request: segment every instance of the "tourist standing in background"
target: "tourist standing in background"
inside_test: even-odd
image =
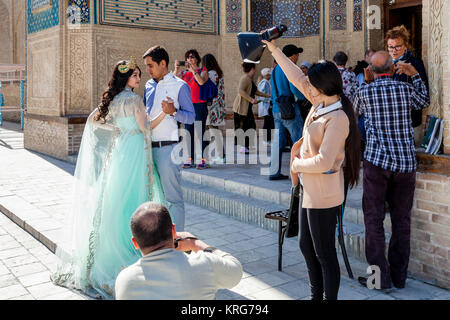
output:
[[[271,102],[270,98],[263,98],[258,104],[258,116],[264,118],[264,122],[263,127],[266,133],[266,141],[265,139],[266,144],[270,143],[271,139],[271,131],[274,127],[273,120],[273,116],[271,108]],[[258,90],[271,96],[271,90],[270,81],[272,69],[270,68],[263,68],[261,71],[262,78],[258,85]]]
[[[395,65],[400,61],[411,64],[418,72],[427,90],[427,94],[429,97],[429,83],[425,67],[423,61],[419,58],[413,56],[412,51],[408,49],[409,45],[410,35],[409,31],[402,25],[402,26],[395,27],[387,32],[385,39],[387,49],[392,58]],[[420,145],[421,139],[422,109],[411,109],[412,125],[414,129],[414,138],[416,146]],[[414,82],[411,76],[407,75],[408,74],[396,71],[393,76],[394,80],[405,82],[412,84]]]
[[[252,108],[253,104],[257,104],[258,102],[255,96],[260,96],[270,98],[270,95],[261,92],[257,90],[257,87],[253,80],[256,70],[256,65],[253,63],[249,63],[243,62],[242,66],[244,74],[240,79],[238,87],[238,92],[233,105],[235,130],[241,129],[245,132],[249,129],[256,129],[256,125]],[[249,137],[245,137],[244,146],[241,146],[240,152],[242,153],[249,154],[249,143],[250,145]]]
[[[200,68],[201,59],[198,51],[194,49],[190,49],[185,54],[185,70],[179,72],[180,64],[176,60],[174,73],[182,79],[189,85],[191,93],[191,98],[194,106],[195,114],[195,121],[193,124],[185,124],[186,129],[190,135],[190,143],[188,147],[190,146],[190,156],[187,161],[182,167],[185,168],[191,168],[195,164],[196,168],[201,169],[208,168],[203,153],[203,152],[207,144],[203,139],[206,128],[206,121],[208,114],[207,101],[201,100],[200,97],[200,86],[206,83],[209,78],[207,69],[203,66],[203,68]],[[197,159],[194,137],[195,122],[199,121],[201,124],[201,132],[196,132],[201,142],[201,160]]]
[[[365,233],[365,251],[368,264],[379,266],[381,273],[381,289],[389,289],[393,285],[398,288],[404,288],[406,282],[410,251],[410,238],[411,212],[414,196],[417,164],[411,116],[411,109],[420,110],[428,106],[429,99],[426,87],[417,70],[410,64],[399,62],[395,68],[391,57],[388,52],[380,51],[372,55],[370,67],[375,75],[375,82],[362,86],[355,97],[355,108],[364,114],[367,139],[364,155],[363,174],[363,193],[362,206],[364,215]],[[384,222],[386,213],[385,205],[388,201],[392,228],[392,233],[389,245],[388,260],[385,256],[385,243]],[[413,85],[392,79],[395,70],[413,79]],[[359,278],[361,284],[366,285],[367,279]]]
[[[208,76],[211,81],[216,85],[218,90],[215,98],[208,105],[208,114],[206,124],[207,128],[219,129],[219,127],[225,126],[225,118],[226,114],[225,107],[225,100],[224,77],[223,72],[216,59],[213,54],[207,54],[202,57],[202,64],[208,71]],[[212,163],[213,162],[225,163],[225,157],[223,145],[223,141],[221,141],[222,147],[217,150],[221,150],[222,154],[217,155],[216,159],[211,159]]]

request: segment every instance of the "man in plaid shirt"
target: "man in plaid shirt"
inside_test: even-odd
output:
[[[366,233],[366,244],[365,251],[368,264],[379,266],[381,273],[381,289],[391,288],[392,284],[397,288],[404,288],[406,280],[410,249],[410,215],[414,196],[417,161],[414,144],[414,134],[412,126],[411,109],[421,110],[429,105],[429,98],[426,87],[415,68],[410,64],[400,62],[395,66],[392,59],[386,51],[379,51],[373,55],[370,66],[376,78],[373,83],[362,86],[355,96],[354,107],[365,115],[365,123],[367,142],[364,154],[363,185],[363,208]],[[385,200],[389,204],[392,227],[392,233],[389,246],[388,260],[385,256],[385,237],[383,223],[385,216]],[[413,84],[392,80],[394,72],[407,75],[413,78]],[[366,284],[367,279],[359,278],[361,284]]]

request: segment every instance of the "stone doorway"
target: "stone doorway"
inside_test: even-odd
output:
[[[422,58],[422,0],[384,0],[384,14],[385,18],[384,29],[385,34],[389,30],[396,26],[403,25],[410,31],[411,35],[410,44],[410,48],[414,56],[417,57]]]

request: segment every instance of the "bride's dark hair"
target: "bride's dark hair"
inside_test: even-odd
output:
[[[95,122],[103,118],[105,122],[106,117],[109,112],[109,106],[111,102],[117,94],[124,90],[129,78],[130,78],[133,73],[135,69],[130,69],[125,73],[121,73],[118,68],[120,65],[124,65],[129,62],[125,60],[120,60],[122,61],[117,62],[114,68],[114,70],[108,84],[108,88],[106,90],[102,95],[101,101],[97,109],[97,113],[94,117]],[[137,66],[135,68],[139,70],[139,74],[141,74],[141,69]]]

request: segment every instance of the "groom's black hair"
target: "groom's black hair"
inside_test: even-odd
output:
[[[168,53],[163,47],[159,46],[153,46],[146,51],[142,58],[144,59],[149,56],[159,65],[162,60],[165,60],[168,67],[169,63],[169,57]]]
[[[131,230],[134,238],[141,249],[150,248],[167,241],[172,241],[172,221],[168,209],[164,206],[155,202],[145,202],[139,206],[133,214],[130,223]]]

